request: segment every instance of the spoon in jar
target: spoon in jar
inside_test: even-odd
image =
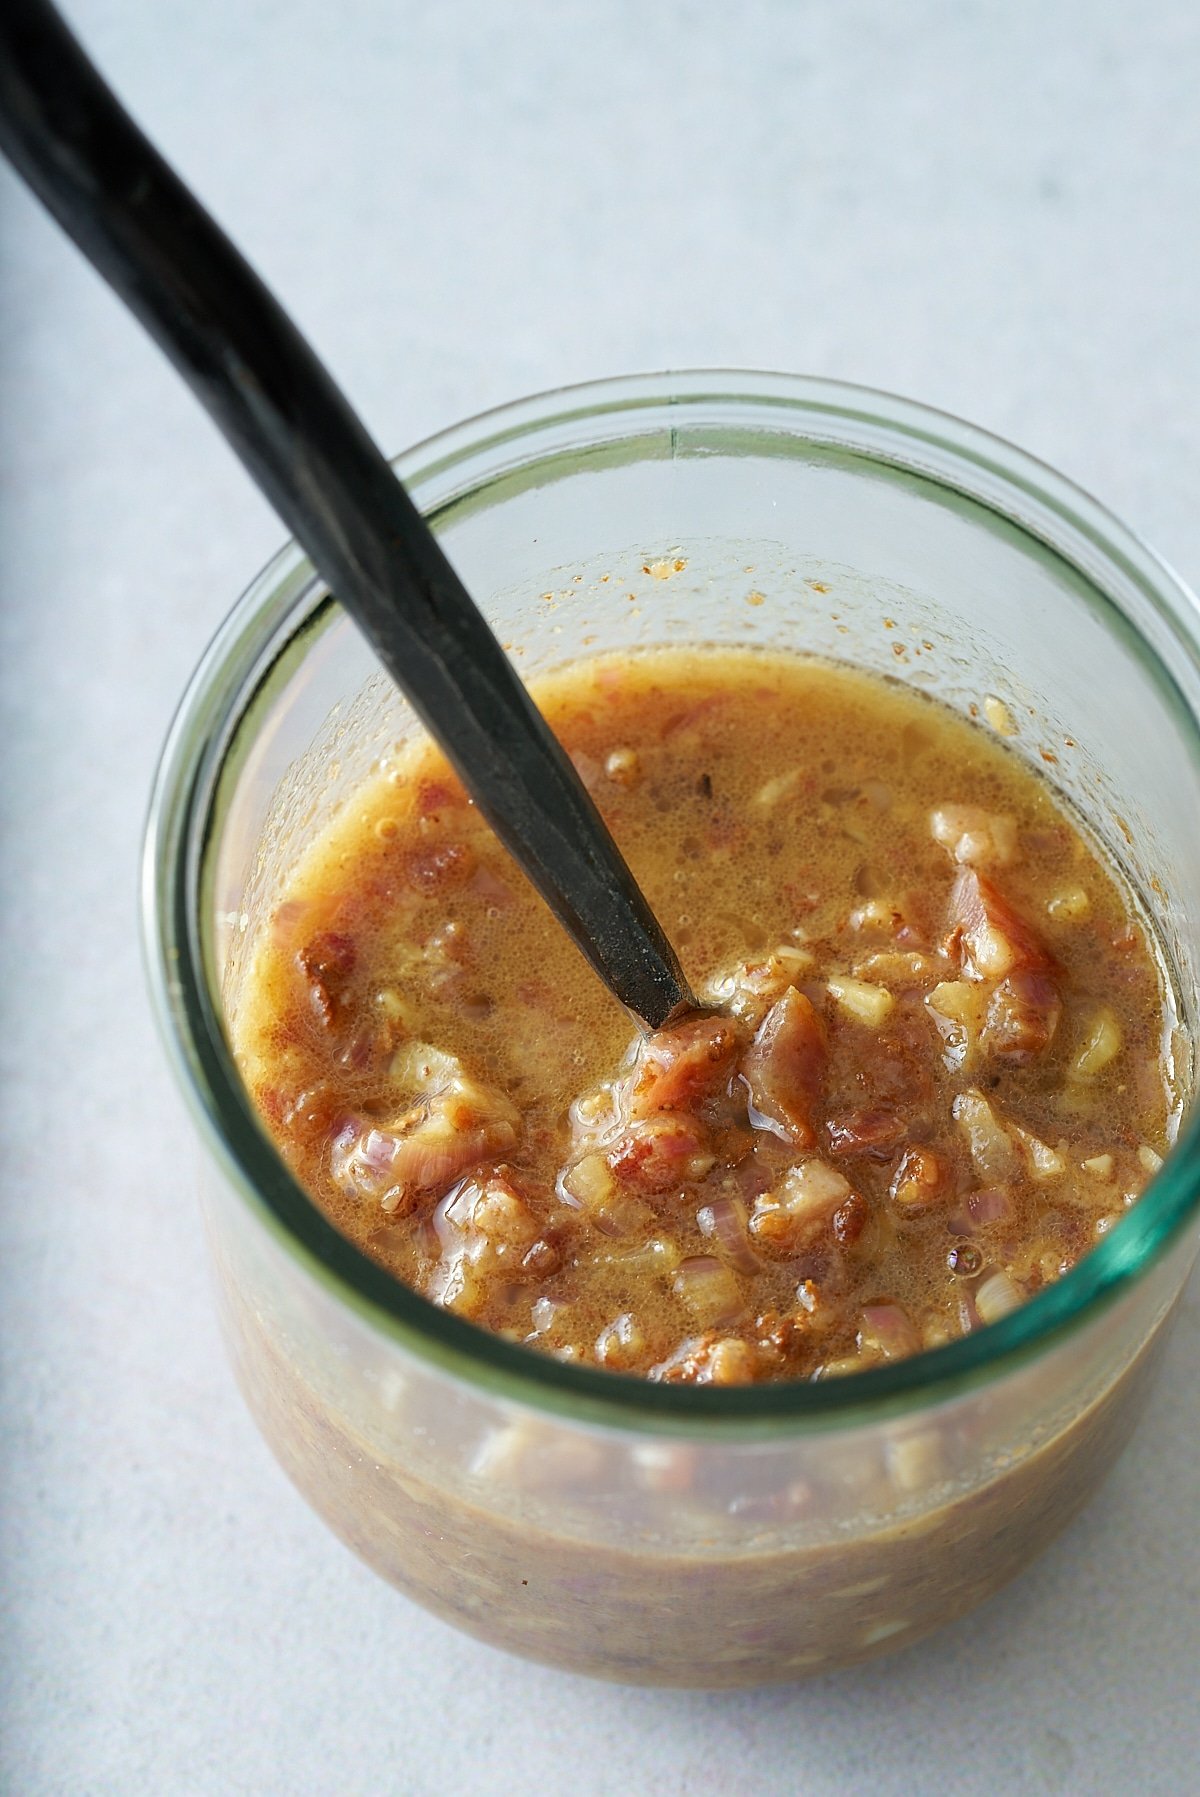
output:
[[[70,236],[172,360],[447,757],[488,822],[607,986],[643,1026],[654,1028],[696,1005],[673,949],[583,784],[412,500],[321,362],[259,278],[121,107],[59,15],[45,0],[6,0],[0,11],[0,148]]]

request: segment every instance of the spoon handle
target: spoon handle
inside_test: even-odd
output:
[[[692,1001],[679,962],[581,781],[406,491],[319,359],[245,260],[125,112],[47,0],[5,0],[0,9],[0,147],[45,205],[175,364],[456,769],[483,814],[605,983],[639,1020],[653,1027]]]

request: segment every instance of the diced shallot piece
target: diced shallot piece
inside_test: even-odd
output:
[[[944,964],[930,955],[916,950],[878,950],[855,962],[854,971],[855,977],[865,982],[881,983],[910,988],[925,985],[936,981]]]
[[[1011,1220],[1013,1212],[1013,1198],[1008,1188],[1001,1185],[982,1186],[968,1194],[962,1206],[948,1219],[947,1228],[955,1237],[972,1237],[981,1229]]]
[[[890,1360],[904,1358],[918,1351],[922,1344],[919,1332],[903,1307],[896,1303],[886,1302],[866,1306],[861,1313],[857,1338],[860,1352]]]
[[[616,1189],[611,1196],[591,1209],[591,1220],[602,1235],[615,1239],[642,1239],[655,1227],[656,1217],[652,1207],[629,1190]]]
[[[1025,1298],[1021,1290],[1005,1271],[996,1271],[984,1279],[974,1292],[975,1307],[982,1322],[986,1324],[994,1323],[1020,1306]]]
[[[726,1337],[715,1341],[708,1357],[708,1382],[718,1385],[744,1384],[754,1380],[756,1373],[756,1358],[750,1344],[737,1337]]]
[[[1091,904],[1090,897],[1086,889],[1081,886],[1076,885],[1060,890],[1047,903],[1046,909],[1051,918],[1060,923],[1073,923],[1083,920],[1090,914]]]
[[[634,787],[641,777],[641,767],[637,751],[625,745],[610,752],[604,763],[604,771],[609,780],[623,787]]]
[[[499,1276],[515,1281],[546,1276],[558,1267],[558,1251],[540,1235],[540,1225],[526,1197],[516,1188],[506,1170],[500,1167],[486,1175],[467,1179],[435,1212],[435,1223],[444,1247],[440,1263],[426,1290],[436,1303],[473,1315],[490,1284]]]
[[[771,810],[791,794],[800,783],[804,770],[800,766],[769,778],[755,793],[753,799],[754,806],[762,810]]]
[[[624,1245],[598,1257],[598,1263],[618,1268],[637,1280],[661,1278],[674,1271],[683,1259],[678,1243],[664,1235],[645,1236],[644,1231],[640,1238],[631,1245]]]
[[[735,1195],[723,1194],[697,1212],[697,1224],[702,1233],[713,1240],[725,1260],[738,1271],[749,1274],[757,1273],[762,1264],[752,1247],[749,1238],[746,1210],[740,1198]]]
[[[539,1227],[527,1201],[502,1171],[496,1171],[480,1181],[469,1181],[450,1206],[450,1214],[463,1217],[466,1226],[494,1250],[525,1250],[538,1237]]]
[[[404,1187],[426,1192],[443,1186],[479,1161],[510,1151],[518,1141],[519,1113],[500,1093],[464,1081],[433,1099],[426,1113],[410,1132],[401,1137],[391,1167],[393,1178]]]
[[[331,1176],[334,1184],[347,1196],[357,1199],[380,1199],[395,1182],[391,1175],[391,1166],[400,1140],[396,1135],[352,1120],[343,1125],[331,1143]]]
[[[1010,1192],[1004,1186],[989,1186],[979,1188],[967,1195],[966,1209],[973,1228],[981,1228],[1009,1220],[1013,1211],[1013,1200]]]
[[[824,1030],[809,999],[791,986],[767,1013],[742,1061],[742,1074],[749,1091],[752,1110],[751,1121],[799,1147],[811,1147],[816,1141],[812,1117],[820,1096],[826,1053]]]
[[[895,899],[871,898],[850,911],[847,921],[849,929],[869,936],[880,937],[890,940],[898,939],[908,923],[901,904]]]
[[[848,1195],[851,1188],[845,1177],[837,1170],[821,1159],[812,1157],[788,1169],[779,1187],[780,1197],[794,1216],[827,1212],[832,1209]]]
[[[433,1302],[467,1316],[478,1316],[499,1276],[509,1281],[544,1277],[558,1267],[557,1250],[539,1234],[540,1225],[526,1198],[516,1188],[503,1167],[486,1175],[465,1180],[435,1209],[434,1223],[443,1248],[439,1263],[422,1289]]]
[[[569,1308],[563,1301],[541,1296],[533,1302],[531,1309],[531,1319],[535,1333],[541,1335],[553,1330]]]

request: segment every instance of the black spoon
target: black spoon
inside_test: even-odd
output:
[[[120,106],[56,11],[43,0],[0,2],[0,148],[67,232],[173,361],[451,762],[482,813],[613,994],[645,1025],[656,1027],[695,1004],[680,964],[586,790],[409,496],[322,364],[258,277]]]

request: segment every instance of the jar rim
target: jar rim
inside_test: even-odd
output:
[[[452,1377],[531,1407],[625,1429],[779,1437],[804,1429],[856,1426],[958,1394],[1023,1363],[1095,1317],[1153,1266],[1200,1208],[1200,1113],[1187,1120],[1168,1158],[1137,1203],[1071,1271],[998,1322],[936,1349],[839,1379],[725,1387],[664,1384],[567,1363],[498,1337],[436,1306],[398,1281],[338,1232],[297,1182],[258,1121],[227,1046],[207,962],[202,896],[207,852],[217,838],[215,808],[224,759],[270,664],[335,605],[293,542],[273,558],[238,601],[206,651],[180,703],[159,763],[146,829],[142,878],[143,941],[149,983],[161,1034],[206,1148],[244,1200],[297,1262],[371,1326]],[[1164,561],[1090,495],[1030,455],[978,427],[919,403],[855,384],[737,369],[620,376],[561,388],[496,407],[427,438],[393,463],[419,504],[423,485],[464,473],[464,492],[481,492],[533,448],[554,429],[607,419],[606,430],[656,407],[758,408],[795,440],[841,445],[960,493],[1042,541],[1083,576],[1086,596],[1124,622],[1123,637],[1162,690],[1200,768],[1200,720],[1161,657],[1103,589],[1101,568],[1115,565],[1151,605],[1180,657],[1200,676],[1200,603]]]

